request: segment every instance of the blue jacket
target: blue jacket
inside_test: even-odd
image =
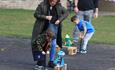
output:
[[[90,33],[95,31],[95,30],[92,24],[90,23],[92,22],[88,22],[86,21],[80,20],[80,21],[77,25],[76,23],[76,28],[80,29],[78,30],[80,31],[84,31],[84,27],[86,27],[87,31],[86,33]]]

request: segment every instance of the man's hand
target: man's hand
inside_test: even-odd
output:
[[[77,13],[78,13],[79,10],[78,7],[74,7],[74,12]]]
[[[50,21],[52,18],[52,16],[46,16],[46,19]]]
[[[94,13],[94,18],[98,18],[98,13],[96,13],[98,12]]]
[[[58,20],[54,23],[58,25],[60,22],[59,20]]]
[[[97,18],[98,16],[98,8],[96,8],[94,14],[94,18]]]

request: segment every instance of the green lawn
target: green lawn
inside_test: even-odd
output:
[[[33,25],[35,20],[33,16],[34,11],[26,10],[19,10],[21,9],[17,10],[16,9],[14,10],[4,9],[0,9],[0,36],[12,36],[24,38],[30,38],[31,36]],[[96,30],[96,31],[93,37],[90,42],[91,43],[102,43],[111,44],[115,44],[115,36],[114,38],[115,34],[115,16],[103,16],[102,18],[102,16],[96,19],[93,19],[93,23],[92,23],[94,26]],[[74,26],[70,21],[70,17],[74,14],[71,14],[63,23],[63,39],[65,35],[65,34],[69,34],[71,37],[72,30]]]
[[[34,22],[33,11],[25,10],[8,10],[0,9],[0,35],[5,36],[9,36],[24,37],[31,37],[32,27]]]
[[[107,69],[110,70],[115,70],[115,67],[111,67],[113,68]]]

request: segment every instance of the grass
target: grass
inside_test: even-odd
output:
[[[96,29],[96,31],[94,36],[92,40],[99,43],[104,43],[115,44],[115,36],[114,38],[115,34],[115,23],[113,22],[115,22],[114,18],[115,20],[115,16],[102,16],[104,17],[99,17],[96,21],[95,19],[93,23]]]
[[[9,36],[24,37],[31,37],[32,27],[34,22],[33,11],[25,10],[15,10],[17,9],[13,10],[5,9],[0,9],[0,35],[5,36]]]
[[[115,70],[115,67],[113,67],[108,70]]]
[[[31,36],[32,31],[35,20],[33,16],[34,11],[29,10],[15,9],[0,9],[0,36],[11,36],[23,38],[30,38]],[[102,16],[100,17],[92,20],[92,24],[93,24],[96,30],[96,31],[93,37],[90,42],[91,43],[98,43],[111,44],[115,44],[115,22],[114,24],[115,20],[114,21],[115,17],[115,16]],[[70,17],[75,14],[71,14],[65,21],[64,19],[63,26],[63,33],[62,35],[64,39],[65,34],[69,34],[71,37],[72,30],[74,26],[75,25],[70,22]]]

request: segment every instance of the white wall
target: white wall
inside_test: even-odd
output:
[[[26,9],[33,9],[34,10],[41,1],[44,1],[42,0],[0,0],[0,8],[13,8]],[[66,0],[61,0],[61,2],[65,7],[66,5]]]

